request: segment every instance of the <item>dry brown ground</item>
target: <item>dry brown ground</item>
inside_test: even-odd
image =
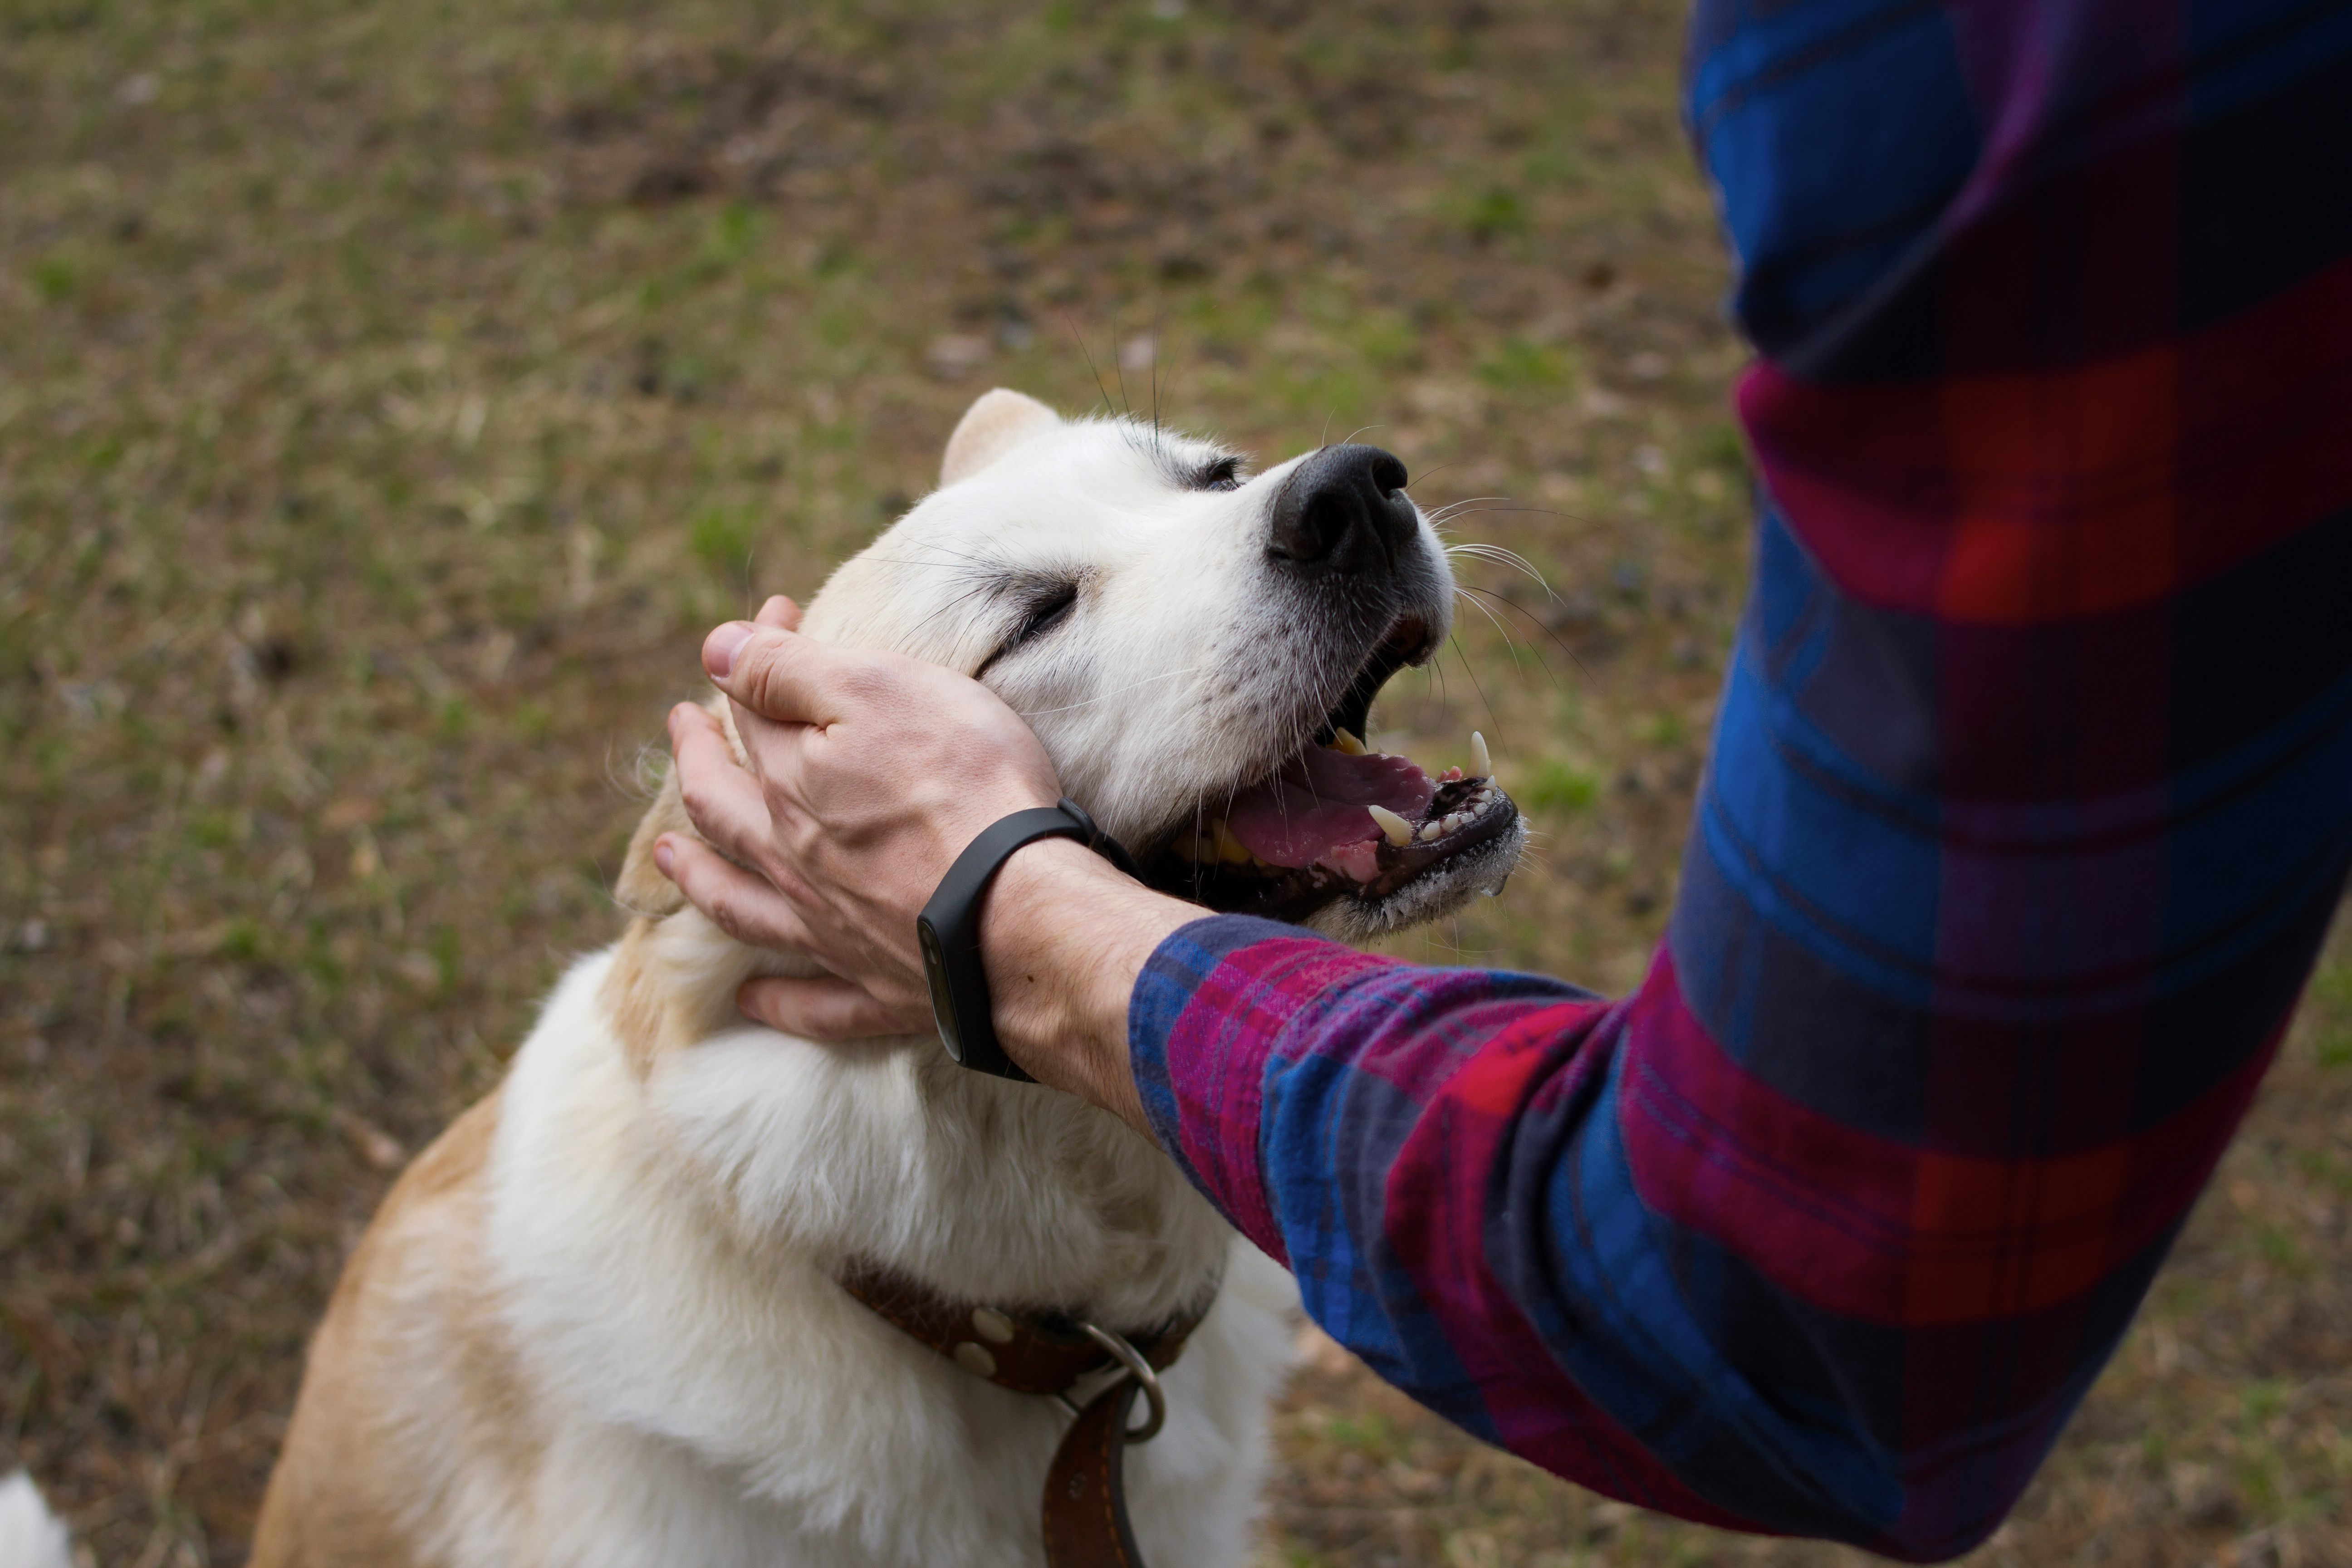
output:
[[[491,1081],[559,965],[617,929],[605,893],[665,700],[689,690],[699,630],[763,590],[805,587],[923,485],[954,414],[992,381],[1083,408],[1107,391],[1276,455],[1368,424],[1413,467],[1424,503],[1504,495],[1455,527],[1532,557],[1559,594],[1481,564],[1468,574],[1511,636],[1473,614],[1439,674],[1401,681],[1382,727],[1425,757],[1457,759],[1475,723],[1546,834],[1542,867],[1475,917],[1402,951],[1537,965],[1612,988],[1631,983],[1660,923],[1744,569],[1740,459],[1722,409],[1740,353],[1717,319],[1723,264],[1672,118],[1676,17],[1664,0],[1215,6],[486,0],[465,8],[354,0],[4,0],[0,26],[0,1447],[33,1466],[107,1564],[236,1563],[289,1398],[304,1335],[391,1170]],[[2352,971],[2340,946],[2284,1063],[2138,1327],[1989,1563],[2350,1563]],[[1838,1555],[1647,1521],[1471,1446],[1320,1351],[1286,1408],[1270,1558],[1327,1564],[1813,1562]]]

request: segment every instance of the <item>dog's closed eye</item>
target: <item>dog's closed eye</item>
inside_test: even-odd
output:
[[[1025,605],[1023,616],[1007,645],[1008,648],[1028,642],[1051,631],[1067,618],[1076,604],[1080,586],[1074,580],[1043,584]]]
[[[1020,591],[1020,613],[1008,636],[974,674],[982,677],[998,659],[1046,636],[1069,618],[1077,603],[1081,585],[1076,579],[1050,579],[1024,584]]]
[[[1203,463],[1184,477],[1187,488],[1198,490],[1224,491],[1239,489],[1241,459],[1234,456],[1223,456]]]

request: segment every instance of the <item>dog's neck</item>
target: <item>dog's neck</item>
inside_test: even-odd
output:
[[[1230,1231],[1160,1151],[1119,1120],[1060,1091],[971,1074],[950,1062],[934,1037],[823,1047],[744,1024],[732,1002],[740,984],[755,974],[808,973],[806,962],[743,947],[690,908],[634,921],[604,983],[605,1008],[642,1089],[656,1142],[715,1205],[750,1258],[781,1254],[835,1272],[859,1263],[890,1268],[952,1296],[1097,1315],[1113,1322],[1154,1322],[1194,1298],[1221,1266]]]

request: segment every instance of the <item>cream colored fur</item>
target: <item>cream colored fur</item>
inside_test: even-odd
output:
[[[0,1481],[0,1568],[75,1568],[67,1530],[50,1512],[29,1477],[20,1470]]]
[[[318,1336],[255,1547],[254,1568],[342,1563],[384,1568],[721,1568],[804,1564],[1041,1568],[1040,1484],[1067,1418],[1050,1402],[992,1387],[882,1322],[833,1283],[853,1258],[886,1265],[957,1297],[1075,1310],[1129,1330],[1159,1322],[1223,1276],[1216,1305],[1170,1375],[1167,1430],[1128,1458],[1134,1524],[1153,1568],[1206,1568],[1244,1562],[1265,1458],[1265,1412],[1282,1378],[1294,1293],[1287,1275],[1233,1233],[1149,1139],[1067,1095],[965,1073],[928,1037],[836,1049],[745,1025],[731,1000],[745,977],[808,969],[738,945],[680,900],[647,860],[656,833],[688,828],[671,785],[634,841],[617,891],[636,915],[624,939],[566,973],[498,1093],[466,1114],[401,1178],[349,1267]],[[807,611],[810,636],[902,650],[986,677],[1038,730],[1071,793],[1140,849],[1207,796],[1295,749],[1364,656],[1262,583],[1265,504],[1280,470],[1238,490],[1191,489],[1170,476],[1215,450],[1121,421],[1064,422],[1034,400],[999,390],[979,400],[948,445],[941,488],[835,575]],[[1066,624],[999,658],[1042,575],[1081,584]]]

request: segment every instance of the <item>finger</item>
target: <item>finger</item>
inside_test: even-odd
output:
[[[778,626],[734,621],[713,630],[703,647],[704,666],[715,684],[735,700],[739,707],[774,722],[825,726],[839,721],[845,695],[860,682],[857,674],[878,657],[870,651],[845,651]]]
[[[764,978],[749,981],[738,991],[738,1005],[745,1016],[778,1030],[818,1041],[846,1041],[885,1036],[929,1033],[935,1026],[929,1013],[888,1006],[849,982],[828,977],[804,980]]]
[[[789,901],[767,880],[739,867],[709,847],[684,836],[673,834],[657,838],[654,853],[656,867],[676,884],[690,902],[729,935],[748,945],[772,951],[803,953],[811,949],[810,932]]]
[[[803,612],[801,606],[788,596],[778,595],[768,597],[755,619],[755,625],[788,630],[798,630]]]
[[[681,703],[669,716],[672,750],[681,798],[690,819],[705,839],[735,859],[764,865],[774,826],[759,780],[738,763],[719,718],[696,705]]]

